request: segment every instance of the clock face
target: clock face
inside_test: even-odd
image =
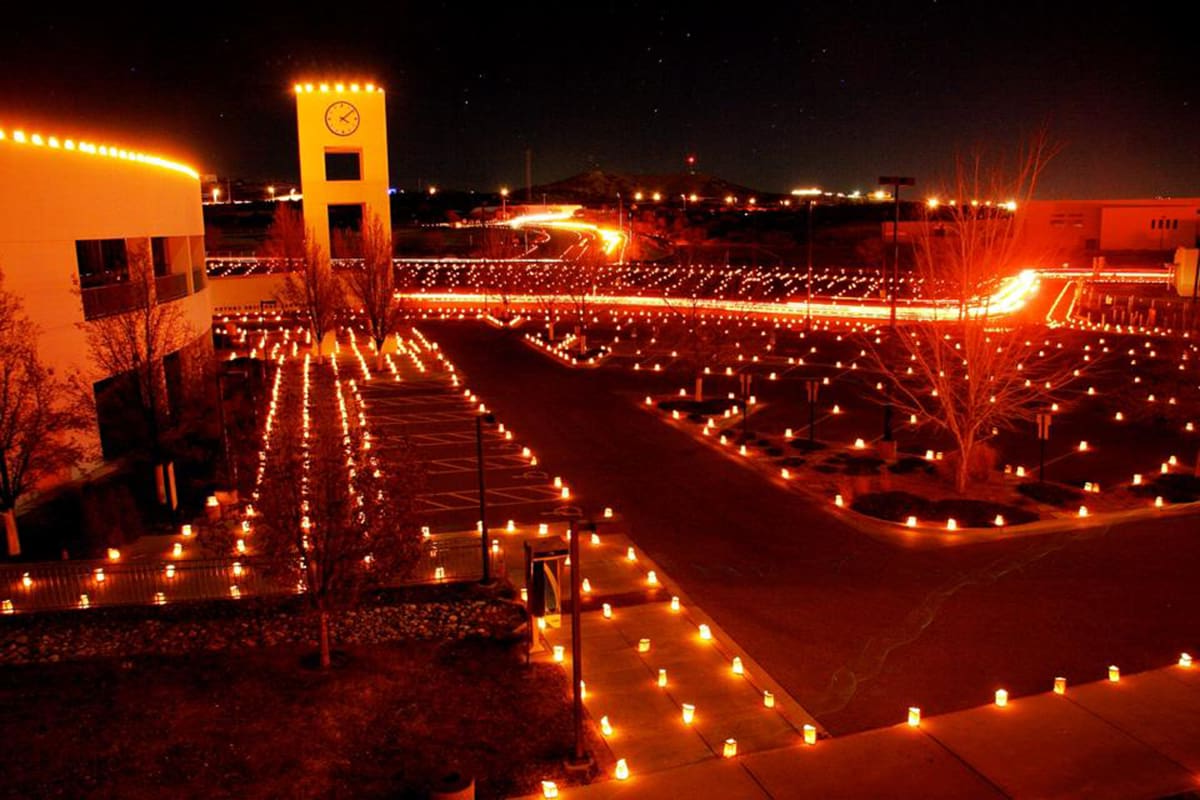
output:
[[[338,101],[331,104],[327,109],[325,115],[325,124],[332,133],[339,136],[349,136],[356,131],[360,123],[360,115],[358,109],[350,103],[345,101]]]

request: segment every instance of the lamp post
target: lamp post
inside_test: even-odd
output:
[[[1038,480],[1040,484],[1044,482],[1045,451],[1046,443],[1049,437],[1050,428],[1052,419],[1052,415],[1049,411],[1042,413],[1038,413],[1036,418],[1037,428],[1037,433],[1039,441],[1039,473]]]
[[[742,436],[743,440],[747,440],[748,416],[748,410],[750,391],[752,379],[752,374],[748,372],[743,372],[739,374],[739,380],[742,398],[741,406],[742,412]]]
[[[581,605],[581,573],[579,538],[586,532],[593,533],[597,530],[593,522],[589,521],[579,525],[572,523],[570,527],[569,555],[570,559],[571,581],[572,655],[574,751],[571,765],[578,768],[590,765],[591,759],[584,749],[583,726],[582,669]]]
[[[892,238],[893,261],[891,275],[887,275],[885,268],[885,283],[888,287],[890,307],[890,326],[894,333],[896,324],[896,294],[899,274],[898,265],[899,260],[898,231],[900,219],[900,186],[915,186],[915,179],[911,177],[891,176],[880,176],[878,185],[889,185],[893,187],[894,212],[894,220]]]
[[[806,238],[807,260],[807,289],[806,312],[806,327],[810,332],[812,327],[811,307],[812,301],[813,255],[813,223],[814,199],[810,197],[807,202],[807,234]]]
[[[813,444],[815,440],[815,405],[819,392],[820,380],[816,378],[808,378],[804,380],[809,409],[810,424],[809,425],[809,443]]]
[[[500,190],[500,194],[502,206],[501,215],[501,220],[504,221],[507,217],[506,207],[509,191],[507,187],[502,187]]]
[[[481,583],[487,585],[491,583],[491,577],[488,527],[486,520],[485,484],[483,451],[482,428],[484,421],[491,425],[494,421],[494,416],[481,409],[476,415],[477,467],[482,566],[482,576]]]
[[[269,195],[271,201],[274,202],[276,198],[276,192],[275,187],[272,185],[267,187],[267,191]]]

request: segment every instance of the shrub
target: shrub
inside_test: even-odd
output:
[[[916,472],[922,472],[927,475],[933,475],[937,471],[935,465],[927,460],[922,458],[910,456],[907,456],[900,459],[895,463],[889,466],[888,469],[895,474],[910,474]]]
[[[1146,497],[1162,496],[1167,503],[1182,503],[1193,502],[1200,499],[1200,478],[1194,475],[1179,473],[1158,474],[1148,482],[1131,488],[1131,492],[1137,496]]]
[[[1078,504],[1083,498],[1083,493],[1072,487],[1054,483],[1025,482],[1016,487],[1021,494],[1038,502],[1059,507],[1069,507]]]
[[[1038,519],[1037,515],[1025,509],[989,501],[955,498],[933,501],[909,493],[896,491],[873,493],[860,496],[853,501],[851,508],[865,515],[894,522],[904,523],[910,515],[927,524],[942,524],[952,517],[959,528],[993,528],[995,516],[1002,515],[1008,525],[1026,523]]]

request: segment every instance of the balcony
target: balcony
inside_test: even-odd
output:
[[[132,284],[126,282],[81,289],[85,320],[93,320],[145,307],[145,294]]]
[[[188,277],[186,273],[178,274],[171,274],[155,278],[155,286],[157,302],[161,303],[179,299],[188,295]]]

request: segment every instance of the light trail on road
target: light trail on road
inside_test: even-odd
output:
[[[814,299],[811,303],[804,301],[774,302],[699,298],[686,300],[689,304],[708,312],[770,315],[791,318],[816,317],[882,321],[890,319],[891,307],[885,302],[839,301],[829,298]],[[983,299],[977,298],[967,303],[966,314],[970,317],[1000,318],[1019,312],[1037,294],[1039,283],[1037,270],[1027,269],[1005,280],[993,294]],[[960,305],[955,301],[911,301],[895,306],[896,319],[906,321],[958,321]],[[593,295],[588,302],[593,305],[661,309],[670,309],[680,302],[680,298],[632,295]],[[446,292],[411,292],[397,294],[401,299],[451,305],[484,305],[495,300],[495,294]],[[513,293],[506,296],[510,305],[537,306],[556,299],[557,295]]]

